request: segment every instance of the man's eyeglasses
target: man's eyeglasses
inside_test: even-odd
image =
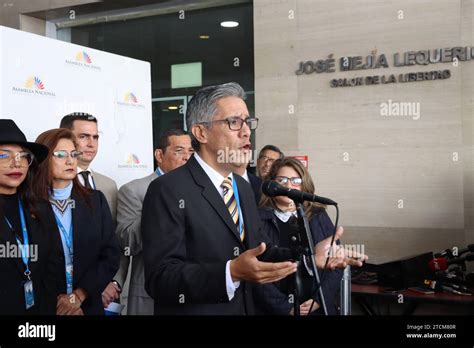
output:
[[[270,162],[268,163],[272,164],[278,159],[275,159],[268,157],[264,155],[262,155],[258,158],[264,161],[265,162]]]
[[[206,122],[201,122],[201,124],[204,124],[216,122],[227,122],[230,130],[238,131],[242,129],[244,123],[246,123],[250,129],[251,130],[255,130],[258,126],[258,118],[251,118],[243,119],[239,117],[228,117],[228,118],[221,120],[208,121]]]
[[[0,165],[5,168],[10,166],[12,161],[15,161],[19,163],[20,167],[29,167],[32,163],[34,159],[34,155],[30,152],[26,151],[18,152],[15,153],[11,151],[7,150],[0,150]]]
[[[301,185],[302,183],[302,178],[298,177],[293,177],[289,178],[285,176],[277,176],[276,178],[275,176],[275,181],[279,184],[284,185],[288,183],[289,180],[293,185]]]
[[[70,152],[63,150],[53,151],[53,156],[59,159],[65,159],[69,157],[73,158],[71,159],[76,159],[84,153],[75,150]]]

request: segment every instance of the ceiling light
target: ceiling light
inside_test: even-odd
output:
[[[239,24],[238,22],[234,21],[224,21],[220,23],[221,26],[227,28],[233,28],[238,26]]]
[[[205,40],[210,39],[210,36],[208,35],[200,35],[199,38]]]

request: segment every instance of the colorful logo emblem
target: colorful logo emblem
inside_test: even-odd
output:
[[[134,93],[130,92],[125,94],[124,101],[127,103],[138,103],[138,100]]]
[[[138,157],[134,154],[130,153],[131,154],[128,154],[126,161],[127,164],[140,164],[140,161]]]
[[[130,92],[126,92],[123,96],[123,98],[120,97],[121,94],[118,95],[117,98],[116,104],[125,107],[133,108],[137,110],[140,109],[145,109],[145,105],[140,103],[139,99],[137,97],[134,93],[129,91]]]
[[[41,79],[35,76],[32,76],[28,78],[25,83],[25,87],[27,88],[39,90],[43,90],[46,88],[41,80]]]
[[[90,64],[92,64],[92,61],[89,55],[84,51],[80,52],[79,51],[76,55],[76,61],[85,63]]]

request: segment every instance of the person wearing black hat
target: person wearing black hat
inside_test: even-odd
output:
[[[27,141],[25,135],[12,120],[0,119],[0,315],[54,314],[56,305],[56,277],[57,257],[59,250],[54,248],[52,241],[51,228],[46,221],[41,220],[36,213],[36,201],[30,190],[32,179],[39,163],[47,157],[48,150],[45,146]]]

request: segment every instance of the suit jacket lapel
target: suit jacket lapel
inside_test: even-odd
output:
[[[71,197],[74,201],[74,207],[72,210],[73,239],[74,267],[74,282],[81,277],[82,267],[81,260],[82,258],[78,257],[79,250],[87,250],[87,241],[84,237],[80,231],[84,230],[83,227],[83,222],[91,220],[86,215],[87,206],[85,202],[77,196],[73,190]]]
[[[234,177],[237,183],[237,187],[239,191],[240,204],[242,212],[244,222],[245,234],[245,240],[247,245],[250,246],[251,244],[249,243],[252,232],[250,226],[252,226],[250,219],[249,211],[250,207],[245,203],[255,200],[255,198],[250,196],[250,197],[246,195],[246,191],[240,188],[244,185],[250,185],[246,180],[239,176],[234,174]]]
[[[29,234],[29,241],[30,245],[36,246],[35,252],[38,253],[40,252],[39,247],[44,241],[41,238],[41,233],[39,224],[36,218],[34,218],[25,208],[25,217]],[[37,253],[36,257],[38,258],[34,263],[31,259],[32,255],[30,255],[29,266],[30,270],[32,274],[36,271],[40,256]],[[30,252],[32,247],[30,246]],[[22,266],[24,264],[21,262]]]
[[[6,222],[4,218],[2,218],[0,223],[2,224],[1,228],[4,232],[2,237],[0,234],[0,238],[1,242],[5,247],[5,251],[8,252],[8,250],[13,246],[17,248],[18,244],[13,232],[10,228]],[[23,274],[25,270],[25,268],[21,258],[18,254],[17,256],[19,257],[12,258],[14,257],[9,257],[9,258],[16,266],[19,271]],[[8,248],[6,247],[9,246]]]
[[[188,160],[187,165],[195,181],[199,186],[203,187],[202,196],[207,200],[227,226],[229,230],[239,242],[243,247],[243,244],[240,239],[240,235],[238,230],[234,223],[226,206],[225,205],[223,200],[214,186],[212,182],[203,169],[193,156]]]
[[[97,182],[96,181],[97,177],[98,177],[96,173],[91,170],[91,177],[93,185],[93,189],[96,190],[98,190],[97,186]]]

